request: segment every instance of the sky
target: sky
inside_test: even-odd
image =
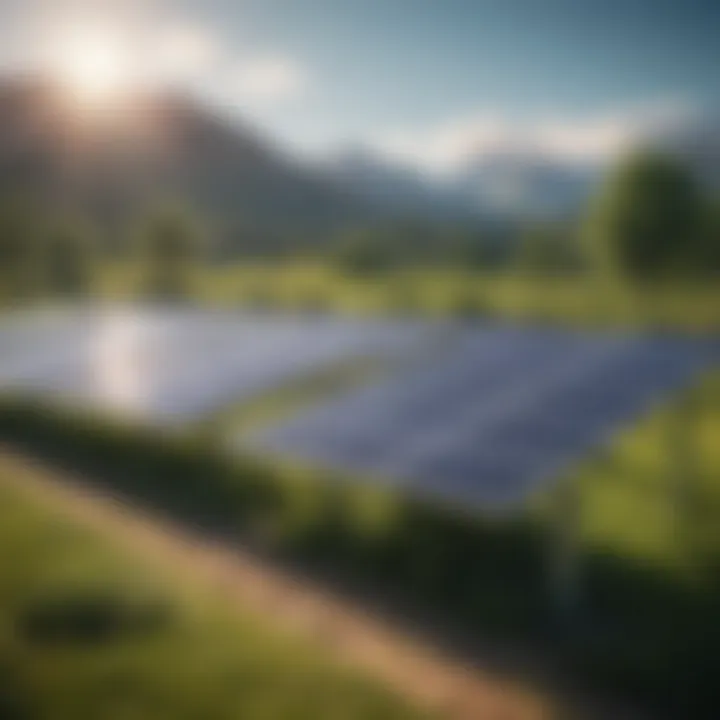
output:
[[[347,144],[367,145],[393,156],[439,170],[467,154],[520,145],[538,147],[571,160],[604,156],[647,125],[673,122],[720,103],[720,3],[715,0],[45,0],[0,0],[0,67],[14,70],[43,63],[62,68],[62,36],[76,55],[65,59],[70,71],[88,42],[79,38],[94,34],[131,58],[137,78],[159,75],[256,124],[268,135],[303,153],[322,154]],[[113,64],[96,49],[97,64]]]

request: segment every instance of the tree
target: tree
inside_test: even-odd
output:
[[[705,228],[706,236],[706,251],[704,259],[704,266],[708,274],[716,275],[720,274],[720,199],[716,199],[709,204],[706,215],[706,224]]]
[[[191,294],[193,278],[201,242],[201,233],[197,224],[186,212],[176,208],[165,208],[152,214],[146,222],[141,234],[144,280],[143,284],[145,293],[153,298],[167,300],[179,300]]]
[[[587,236],[596,259],[603,266],[634,280],[648,279],[696,270],[701,260],[705,235],[702,231],[702,203],[699,189],[689,173],[670,158],[644,152],[633,155],[623,162],[611,176],[599,195],[588,220]]]
[[[39,286],[39,264],[38,260],[39,234],[37,214],[29,204],[17,199],[0,202],[0,295],[3,302],[15,302],[25,300],[35,295]]]
[[[520,270],[533,274],[550,275],[566,275],[580,271],[584,266],[583,254],[579,243],[568,229],[556,225],[544,224],[530,227],[521,239],[518,248],[517,265]]]
[[[386,233],[379,230],[369,229],[355,229],[343,234],[339,241],[339,248],[336,255],[338,263],[343,270],[352,274],[361,275],[372,275],[389,269],[395,262],[393,242]]]
[[[47,229],[43,244],[43,258],[45,287],[51,294],[76,296],[85,294],[90,290],[92,283],[92,233],[86,225],[78,220],[63,219]]]

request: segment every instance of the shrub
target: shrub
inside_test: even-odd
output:
[[[30,600],[20,613],[17,622],[17,628],[22,638],[32,643],[101,643],[144,635],[164,629],[170,621],[170,608],[161,601],[141,600],[111,589],[75,589],[71,590],[56,590]]]

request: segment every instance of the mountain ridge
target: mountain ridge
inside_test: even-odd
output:
[[[185,202],[211,221],[230,242],[237,233],[277,238],[290,233],[300,237],[315,233],[326,234],[348,223],[357,222],[371,214],[369,208],[349,191],[335,186],[319,171],[293,161],[254,129],[221,119],[210,110],[183,95],[171,92],[137,95],[97,112],[76,107],[52,84],[37,79],[0,81],[0,192],[21,192],[52,206],[82,211],[108,225],[118,226],[156,202],[169,199]]]

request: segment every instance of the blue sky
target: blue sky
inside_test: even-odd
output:
[[[168,28],[183,28],[185,39],[192,34],[205,53],[197,52],[198,66],[186,84],[261,125],[267,132],[296,147],[317,152],[347,141],[365,142],[412,156],[444,137],[448,146],[451,134],[471,136],[473,123],[479,127],[479,144],[502,134],[503,123],[518,133],[517,126],[539,125],[552,135],[584,125],[589,133],[612,132],[609,125],[631,124],[632,115],[717,104],[720,96],[720,2],[710,0],[336,0],[158,0],[152,12],[148,2],[111,0],[3,0],[6,16],[15,4],[18,18],[33,4],[35,18],[54,10],[59,17],[85,14],[139,16],[161,33]],[[2,25],[12,31],[15,19]]]
[[[284,119],[279,111],[272,121],[289,134],[321,135],[334,129],[337,135],[360,136],[390,127],[428,126],[484,110],[510,117],[603,114],[638,103],[676,102],[680,103],[709,102],[720,92],[720,3],[708,0],[403,0],[213,0],[185,5],[221,25],[234,42],[273,45],[305,65],[315,82],[315,91],[305,106],[294,107],[295,119]]]

